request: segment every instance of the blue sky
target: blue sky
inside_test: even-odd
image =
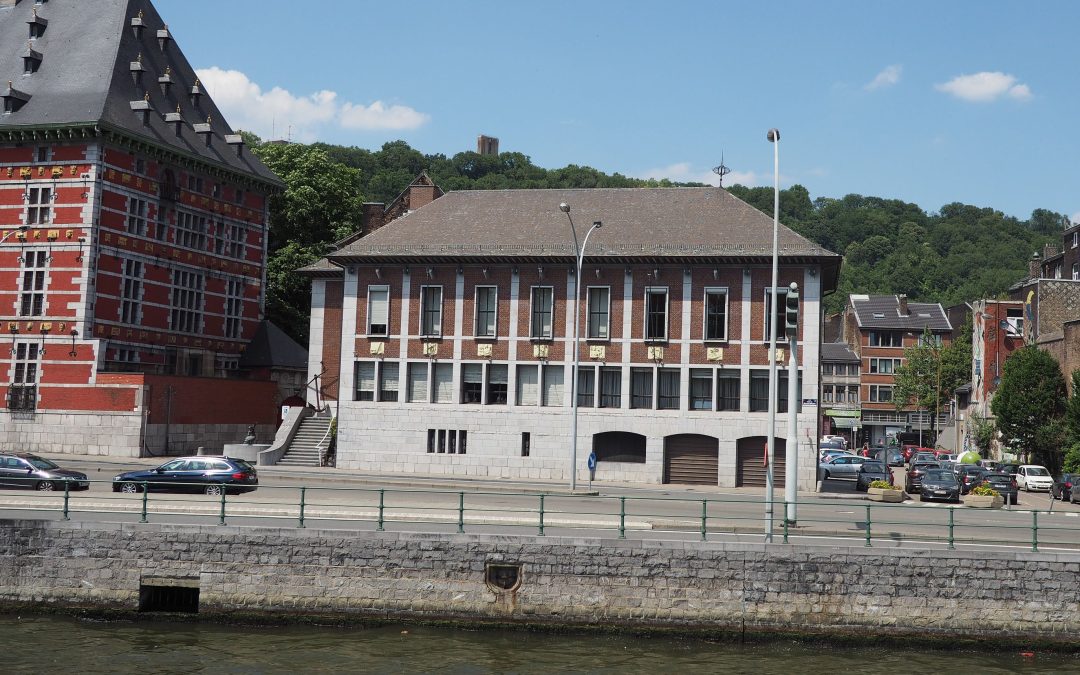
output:
[[[576,163],[631,176],[716,182],[710,169],[723,160],[733,171],[724,184],[772,185],[773,153],[765,131],[780,128],[781,185],[803,184],[814,197],[858,193],[915,202],[930,212],[951,201],[991,207],[1025,219],[1038,207],[1080,218],[1080,94],[1076,40],[1080,2],[967,0],[886,2],[821,0],[803,2],[516,0],[465,1],[309,0],[155,0],[155,5],[232,125],[269,137],[376,148],[400,138],[422,152],[451,154],[474,149],[478,133],[499,137],[501,150],[522,152],[547,169]]]

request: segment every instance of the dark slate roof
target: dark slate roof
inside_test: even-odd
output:
[[[823,362],[851,362],[856,363],[860,362],[860,358],[850,347],[847,343],[841,342],[826,342],[821,344],[821,349],[820,360]]]
[[[306,369],[308,365],[308,351],[268,320],[263,320],[241,357],[238,364],[240,368],[277,368]]]
[[[900,314],[900,298],[895,295],[869,296],[864,295],[851,295],[850,300],[859,327],[863,329],[897,329],[920,332],[928,326],[931,331],[940,332],[952,331],[952,326],[942,306],[938,303],[926,303],[908,302],[908,314]]]
[[[449,193],[329,255],[342,262],[366,262],[414,259],[485,260],[575,260],[568,215],[559,209],[561,202],[569,205],[580,238],[597,219],[605,224],[590,237],[585,258],[591,262],[651,261],[708,262],[741,260],[768,261],[772,254],[772,218],[720,188],[601,188],[591,189],[465,191]],[[825,289],[834,288],[841,257],[781,225],[778,250],[785,262],[815,262],[825,266]]]
[[[110,130],[179,152],[191,158],[219,164],[278,186],[282,183],[247,148],[238,156],[235,147],[226,143],[225,135],[236,135],[210,97],[204,91],[196,107],[188,96],[197,79],[193,69],[170,35],[162,51],[157,34],[166,25],[149,0],[55,0],[37,5],[27,0],[12,6],[0,7],[0,81],[12,80],[16,89],[29,95],[31,99],[15,113],[0,116],[0,132],[86,126]],[[28,24],[35,7],[41,17],[49,20],[43,35],[33,41],[33,49],[43,55],[37,73],[23,75],[23,55],[27,48]],[[180,137],[163,118],[166,113],[175,112],[179,104],[184,123]],[[193,123],[206,123],[209,116],[213,137],[210,147],[192,128]],[[148,93],[150,109],[146,125],[131,104],[143,100]],[[164,75],[168,66],[172,83],[168,95],[162,93],[158,78]],[[142,11],[142,35],[137,39],[132,24]],[[141,86],[137,86],[131,73],[142,70]]]

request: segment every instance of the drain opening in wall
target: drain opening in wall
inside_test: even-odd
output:
[[[166,586],[140,585],[139,612],[199,613],[199,587]]]
[[[504,591],[514,591],[520,586],[522,578],[522,564],[508,564],[488,563],[486,566],[486,582],[488,586],[497,592]]]

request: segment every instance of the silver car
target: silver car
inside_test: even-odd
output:
[[[823,479],[832,478],[855,478],[862,465],[868,459],[860,456],[841,455],[820,463],[819,468]]]

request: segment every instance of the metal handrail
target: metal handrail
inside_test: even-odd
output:
[[[328,439],[333,428],[336,417],[331,417],[326,431],[324,435],[316,445],[316,448],[319,452],[319,458],[320,466],[326,466],[326,453],[322,448],[322,443]],[[327,443],[326,451],[328,451],[329,447],[329,443]]]

